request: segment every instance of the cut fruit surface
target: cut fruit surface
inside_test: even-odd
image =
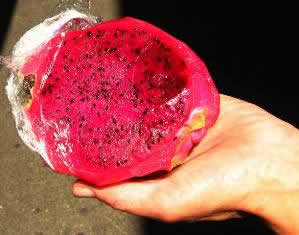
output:
[[[49,165],[57,172],[72,175],[98,185],[105,185],[163,170],[168,171],[187,160],[190,151],[194,145],[198,144],[216,120],[219,112],[219,95],[203,62],[187,45],[151,24],[132,18],[123,18],[118,20],[110,21],[95,25],[91,25],[80,30],[65,30],[55,34],[28,56],[19,67],[18,75],[13,77],[11,83],[16,91],[7,92],[16,98],[11,99],[27,126],[27,132],[34,137],[30,144],[34,150],[39,152]],[[23,128],[19,121],[19,132]],[[66,22],[61,27],[65,27]]]

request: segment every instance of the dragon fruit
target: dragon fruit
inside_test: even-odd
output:
[[[77,177],[99,186],[115,183],[134,177],[144,176],[157,171],[168,171],[188,160],[188,156],[193,146],[199,143],[216,120],[219,113],[219,95],[203,62],[187,45],[151,24],[132,18],[124,18],[97,24],[95,18],[80,13],[74,10],[69,10],[44,22],[27,32],[15,46],[11,62],[12,74],[8,82],[7,91],[20,136],[31,149],[38,152],[49,166],[57,172]]]

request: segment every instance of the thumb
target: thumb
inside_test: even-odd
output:
[[[160,207],[159,198],[156,193],[160,187],[163,187],[164,181],[163,179],[157,179],[153,180],[140,180],[123,182],[118,184],[102,187],[95,186],[79,180],[73,183],[72,189],[73,195],[79,197],[96,198],[113,208],[119,210],[138,215],[142,216],[158,218],[160,217],[159,209]]]

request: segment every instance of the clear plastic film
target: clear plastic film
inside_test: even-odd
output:
[[[92,0],[62,0],[50,15],[53,16],[45,20],[25,33],[16,44],[13,49],[12,54],[8,56],[0,56],[0,66],[4,66],[10,70],[11,72],[6,89],[9,100],[12,106],[12,111],[18,132],[23,141],[27,145],[33,150],[39,153],[49,166],[54,169],[54,168],[49,159],[43,139],[37,137],[32,129],[32,124],[26,114],[26,108],[32,99],[33,87],[37,85],[34,76],[23,76],[22,73],[24,68],[24,64],[28,64],[28,59],[33,55],[39,52],[40,48],[44,47],[50,40],[60,34],[61,41],[55,45],[55,53],[51,54],[47,59],[49,61],[48,68],[42,75],[42,81],[39,85],[39,89],[41,90],[43,85],[48,78],[58,53],[62,44],[64,35],[68,32],[72,31],[85,29],[99,23],[98,18],[90,14],[92,4]],[[40,65],[37,65],[36,71],[38,71]]]

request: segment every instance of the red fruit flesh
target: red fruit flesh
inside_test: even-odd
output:
[[[35,54],[28,59],[21,69],[21,73],[25,81],[34,83],[31,102],[24,109],[37,139],[45,143],[47,155],[55,171],[75,176],[97,185],[104,185],[118,182],[132,177],[141,176],[160,170],[167,170],[184,161],[193,145],[200,142],[209,127],[215,122],[219,112],[219,98],[218,93],[204,64],[189,47],[156,27],[145,22],[130,18],[106,22],[84,30],[68,32],[54,37]],[[195,110],[200,111],[200,119],[192,119],[191,114]],[[173,159],[181,154],[179,161],[174,163]],[[203,126],[195,123],[204,120]]]

